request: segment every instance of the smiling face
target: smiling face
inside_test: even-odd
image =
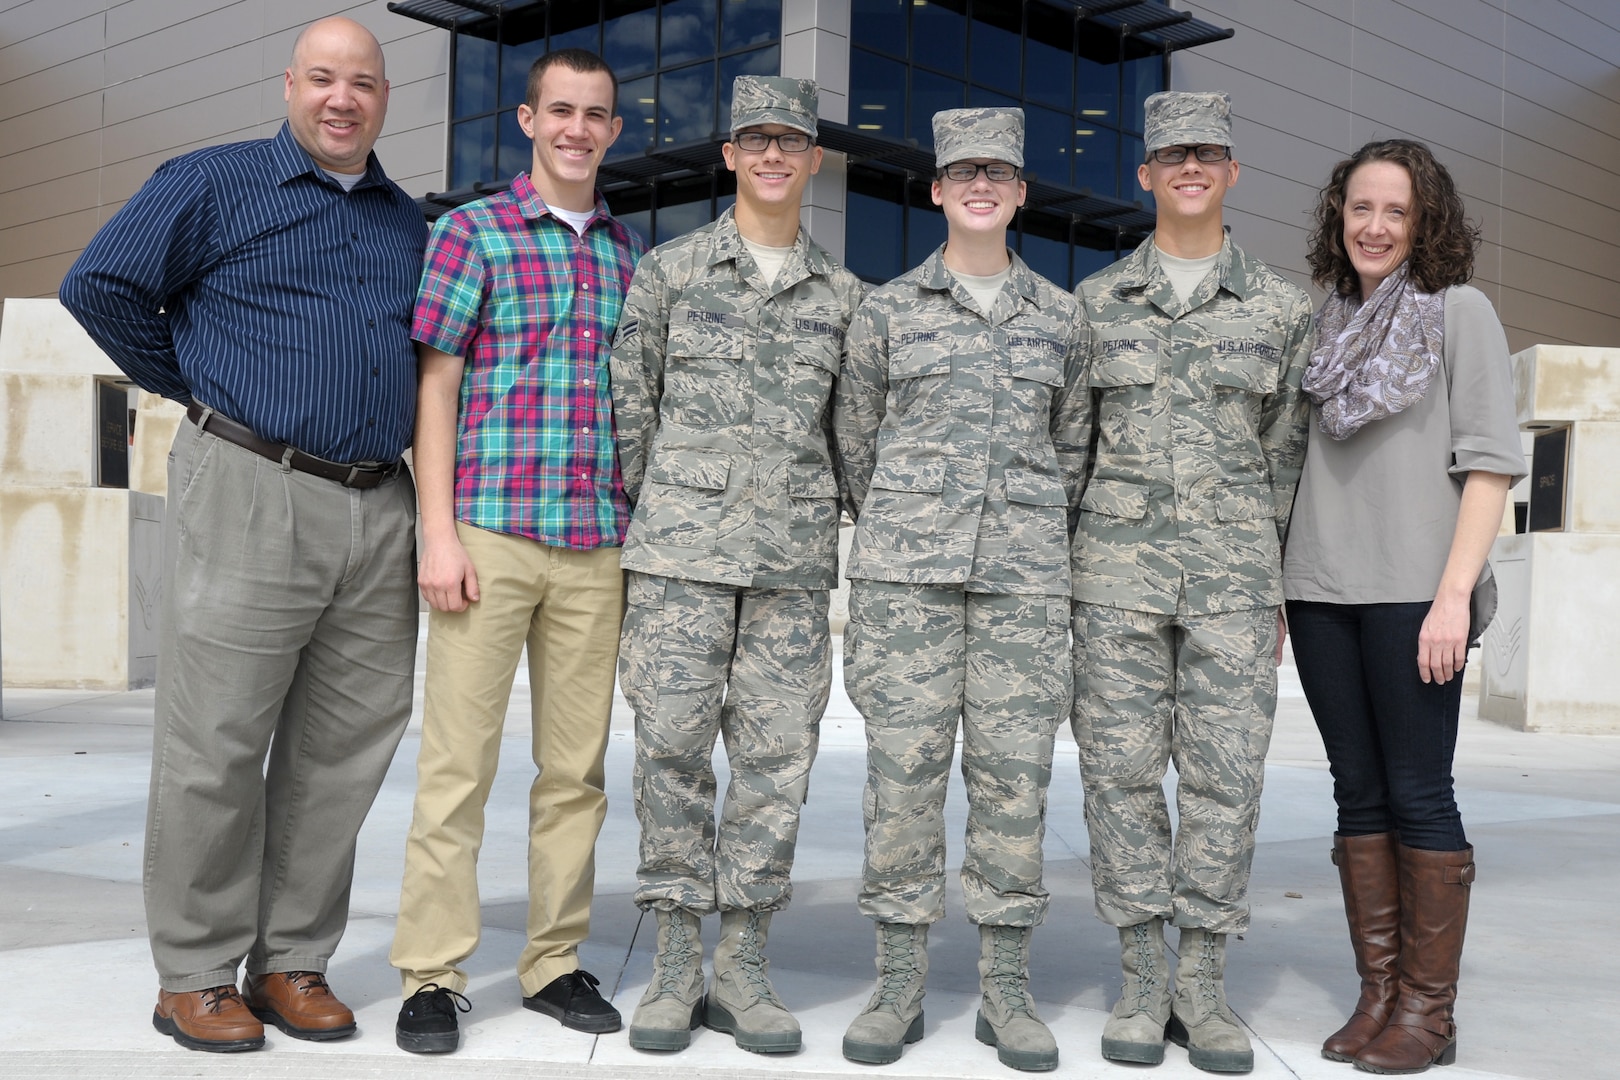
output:
[[[1024,180],[991,181],[984,170],[980,168],[972,181],[956,181],[946,177],[935,180],[931,187],[932,202],[943,209],[950,234],[968,237],[981,235],[995,237],[1000,243],[1018,208],[1024,204],[1027,188]],[[964,160],[976,165],[991,164],[996,158],[969,158]]]
[[[1238,162],[1232,157],[1216,162],[1199,162],[1196,153],[1189,153],[1181,164],[1165,164],[1151,158],[1138,168],[1138,177],[1141,188],[1154,194],[1160,228],[1178,229],[1219,222],[1226,191],[1237,181],[1239,170]]]
[[[797,213],[810,177],[818,172],[823,158],[823,148],[813,145],[807,150],[790,153],[782,151],[778,142],[773,139],[764,151],[745,151],[730,140],[722,145],[722,154],[728,169],[737,174],[737,200],[751,209],[762,212],[778,208],[788,208]],[[798,130],[778,122],[751,126],[744,130],[779,135]]]
[[[284,97],[288,104],[288,122],[295,140],[323,169],[346,174],[360,174],[383,126],[388,96],[382,52],[375,38],[361,25],[345,18],[330,18],[311,25],[298,38],[291,66],[285,72]]]
[[[533,140],[531,181],[547,205],[577,211],[590,210],[594,204],[594,188],[599,164],[622,129],[622,118],[613,115],[614,91],[611,75],[601,71],[579,72],[558,62],[546,68],[540,79],[535,104],[521,104],[516,112],[521,129]]]
[[[1361,296],[1364,300],[1410,256],[1412,248],[1412,235],[1417,224],[1411,178],[1405,167],[1394,162],[1374,160],[1357,167],[1346,183],[1344,207],[1344,247],[1359,278]]]

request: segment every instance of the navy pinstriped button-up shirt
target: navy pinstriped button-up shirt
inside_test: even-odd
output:
[[[428,231],[410,196],[386,177],[373,154],[361,181],[348,193],[316,165],[284,124],[277,137],[207,148],[169,160],[96,235],[60,285],[60,299],[104,351],[142,388],[186,404],[194,398],[250,428],[261,437],[340,462],[396,460],[411,440],[415,414],[416,366],[409,325]]]

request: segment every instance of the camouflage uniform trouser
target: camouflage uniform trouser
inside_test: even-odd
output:
[[[1276,705],[1276,608],[1262,608],[1202,616],[1164,615],[1077,602],[1074,609],[1075,704],[1072,722],[1082,769],[1096,912],[1108,924],[1127,927],[1161,916],[1177,925],[1224,933],[1242,932],[1248,925],[1247,889],[1267,753]],[[1176,765],[1178,822],[1173,844],[1163,784],[1167,763]]]
[[[958,725],[963,731],[963,771],[969,807],[962,878],[967,915],[975,924],[1033,926],[1042,922],[1049,898],[1042,884],[1042,841],[1055,731],[1070,706],[1067,598],[966,592],[959,587],[924,586],[862,580],[853,582],[844,645],[846,687],[865,719],[868,753],[863,809],[867,833],[860,910],[874,920],[926,924],[944,917],[944,803]]]
[[[620,685],[636,716],[635,805],[641,832],[636,902],[644,908],[682,908],[702,914],[721,909],[777,910],[789,904],[790,877],[802,807],[830,690],[831,656],[827,590],[751,588],[630,573],[619,664]],[[716,831],[714,811],[716,780],[711,760],[717,735],[723,736],[732,775]]]

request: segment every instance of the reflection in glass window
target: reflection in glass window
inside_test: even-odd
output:
[[[968,90],[968,107],[1022,107],[1022,102],[1016,97],[997,91],[986,89],[977,85],[969,85]]]
[[[620,79],[656,69],[658,26],[656,0],[606,0],[603,36],[602,56]]]
[[[1122,189],[1118,187],[1120,176],[1118,169],[1118,132],[1111,128],[1093,126],[1082,119],[1079,126],[1075,128],[1072,181],[1073,186],[1103,196],[1117,196],[1130,200],[1134,186],[1134,172],[1131,186]]]
[[[854,273],[868,281],[881,282],[890,280],[903,272],[905,180],[897,175],[852,166],[848,173],[848,188],[846,198],[846,239],[845,262]]]
[[[947,227],[943,212],[926,197],[915,202],[909,211],[907,224],[906,267],[909,268],[920,264],[937,248],[946,241]]]
[[[620,84],[618,111],[623,119],[621,134],[609,152],[609,156],[640,155],[654,143],[656,119],[655,76],[649,76]]]
[[[1076,22],[1070,14],[1039,4],[1030,4],[1026,9],[1028,21],[1023,60],[1024,93],[1028,98],[1067,112],[1073,108],[1073,65],[1071,61]]]
[[[523,131],[519,123],[515,109],[500,114],[498,122],[499,145],[496,166],[496,175],[507,177],[512,176],[521,171],[529,171],[533,163],[533,142]]]
[[[1019,255],[1034,270],[1065,290],[1072,289],[1073,285],[1070,268],[1070,246],[1066,234],[1067,230],[1062,227],[1033,231],[1033,222],[1025,221],[1025,230],[1019,240]]]
[[[1157,55],[1140,59],[1124,61],[1122,76],[1123,95],[1127,106],[1122,126],[1129,131],[1142,132],[1144,125],[1143,105],[1147,97],[1164,88],[1163,59]]]
[[[1034,106],[1026,106],[1025,111],[1026,128],[1025,143],[1025,169],[1044,182],[1065,186],[1071,185],[1071,150],[1073,122],[1069,115]]]
[[[495,117],[489,116],[456,124],[452,133],[451,185],[456,188],[468,186],[487,176],[494,175],[495,159]]]
[[[912,81],[910,105],[910,137],[915,138],[919,146],[928,149],[933,149],[932,117],[938,111],[965,107],[965,87],[961,81],[914,68],[912,72]]]
[[[457,35],[455,49],[455,116],[466,116],[490,111],[497,107],[497,66],[499,51],[495,42],[469,35]]]
[[[709,139],[716,133],[715,64],[708,62],[659,75],[658,126],[658,145],[668,146]]]
[[[913,5],[912,0],[852,0],[851,11],[852,39],[862,46],[903,58],[907,55],[907,14]]]
[[[503,45],[501,51],[500,106],[507,109],[527,101],[528,72],[534,61],[548,51],[543,33],[539,38],[524,43]]]
[[[1018,0],[974,0],[971,33],[971,59],[970,78],[974,83],[997,88],[1012,94],[1020,93],[1020,40],[1023,4]]]
[[[665,0],[661,11],[659,59],[662,68],[716,55],[716,0]]]
[[[1120,185],[1121,197],[1127,199],[1140,199],[1145,207],[1152,211],[1155,205],[1151,190],[1143,190],[1138,180],[1138,169],[1145,159],[1145,143],[1143,139],[1135,136],[1126,136],[1122,140],[1120,167]]]
[[[1120,72],[1118,64],[1112,59],[1102,61],[1081,53],[1076,55],[1074,69],[1077,94],[1077,109],[1080,119],[1086,122],[1113,125],[1118,124],[1118,100]]]
[[[857,130],[898,140],[905,138],[906,66],[855,47],[851,52],[849,121]]]
[[[781,32],[781,0],[722,0],[720,13],[721,31],[720,51],[727,52],[777,40]]]
[[[918,46],[912,57],[913,64],[923,64],[939,70],[960,74],[966,69],[966,45],[968,21],[966,17],[966,0],[930,0],[919,5],[913,0],[912,12],[913,18],[912,39]]]

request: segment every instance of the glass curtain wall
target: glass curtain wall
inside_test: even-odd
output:
[[[933,149],[931,117],[940,109],[1016,105],[1026,117],[1026,172],[1031,179],[1113,198],[1151,200],[1136,184],[1136,167],[1142,158],[1142,101],[1166,84],[1163,55],[1131,56],[1124,36],[1076,18],[1074,11],[1023,0],[852,0],[849,122],[860,131]],[[849,169],[846,257],[850,267],[867,280],[883,281],[918,263],[945,238],[944,221],[929,199],[929,177],[905,177],[877,166],[854,165]],[[1117,257],[1115,231],[1071,222],[1067,216],[1028,211],[1019,215],[1015,245],[1028,264],[1061,285],[1068,286]]]
[[[453,35],[451,188],[465,188],[481,182],[504,183],[530,166],[531,147],[516,120],[516,107],[524,101],[528,68],[544,52],[569,46],[600,53],[620,79],[619,108],[624,130],[606,158],[604,182],[611,178],[612,162],[713,140],[730,126],[730,85],[738,74],[778,74],[783,0],[572,0],[515,11]],[[658,180],[620,190],[608,183],[609,207],[655,244],[710,221],[733,200],[735,187],[729,171],[715,175]]]

